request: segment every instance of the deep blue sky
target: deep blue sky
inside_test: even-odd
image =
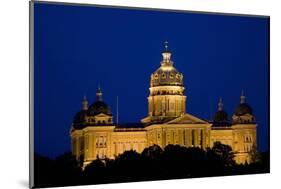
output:
[[[225,109],[231,117],[235,108],[239,103],[241,88],[245,90],[247,101],[252,107],[258,124],[258,148],[263,151],[268,149],[269,106],[268,101],[268,63],[268,19],[259,17],[228,16],[194,13],[180,13],[149,10],[129,10],[113,8],[101,8],[81,6],[72,6],[35,3],[35,146],[35,151],[43,155],[54,157],[70,150],[70,141],[69,132],[72,120],[76,112],[80,110],[82,97],[86,94],[91,104],[95,99],[95,94],[99,81],[104,94],[104,99],[111,107],[115,116],[116,109],[116,96],[119,95],[119,122],[137,122],[147,114],[147,102],[150,74],[160,66],[161,56],[164,41],[168,39],[173,61],[177,69],[184,74],[187,99],[187,112],[201,118],[208,119],[216,111],[218,98],[222,96]]]

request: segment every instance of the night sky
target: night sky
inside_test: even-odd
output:
[[[35,74],[35,152],[50,157],[54,157],[71,150],[69,132],[74,115],[81,109],[81,102],[84,95],[88,98],[90,105],[95,99],[95,93],[99,83],[104,94],[104,99],[111,109],[116,119],[116,96],[119,96],[119,122],[138,122],[147,115],[147,102],[150,74],[158,68],[162,59],[163,41],[168,40],[175,67],[184,75],[187,100],[187,112],[204,119],[210,119],[216,111],[219,97],[223,98],[224,108],[231,119],[235,107],[239,104],[241,89],[244,89],[247,103],[251,105],[258,124],[257,133],[258,148],[262,151],[268,150],[269,95],[268,42],[268,18],[262,17],[229,16],[193,13],[182,13],[147,10],[140,10],[112,8],[100,8],[94,7],[45,4],[35,2],[35,18],[34,22],[35,38]]]

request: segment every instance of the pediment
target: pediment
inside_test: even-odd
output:
[[[185,114],[168,122],[166,123],[169,124],[208,124],[208,122],[194,116],[190,114]]]
[[[95,117],[112,117],[108,115],[103,113],[101,113],[94,116]]]
[[[148,116],[146,117],[142,119],[141,118],[141,123],[147,123],[151,122],[151,118],[152,117]]]

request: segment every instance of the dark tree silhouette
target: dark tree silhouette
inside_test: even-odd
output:
[[[163,152],[163,151],[160,146],[154,144],[154,145],[144,149],[141,155],[142,155],[143,158],[146,158],[151,160],[154,159],[159,159]]]
[[[83,172],[84,182],[87,184],[94,184],[105,183],[106,170],[105,169],[105,164],[102,160],[98,158],[86,166]]]
[[[54,181],[54,177],[52,173],[55,171],[54,168],[54,161],[51,159],[46,157],[40,156],[42,155],[35,154],[34,157],[34,183],[36,187],[46,187],[51,186],[56,184]]]
[[[89,184],[114,183],[122,182],[141,181],[200,177],[242,174],[265,173],[269,172],[269,153],[260,153],[258,161],[243,165],[237,165],[233,159],[234,155],[230,146],[216,142],[212,148],[203,149],[196,147],[187,148],[179,145],[169,145],[162,149],[157,144],[144,149],[142,153],[140,154],[133,150],[127,151],[115,157],[115,159],[96,159],[82,169],[82,164],[77,161],[70,153],[66,153],[54,159],[48,158],[35,154],[35,187],[63,186]]]
[[[215,142],[212,148],[213,151],[222,159],[223,163],[226,167],[230,167],[235,165],[234,156],[234,154],[231,147],[228,145],[223,144],[220,142]]]
[[[48,158],[35,154],[35,163],[34,168],[35,182],[35,186],[38,187],[62,186],[69,185],[76,185],[81,184],[82,174],[82,170],[78,165],[78,163],[73,155],[69,152],[57,157],[55,160]]]
[[[54,163],[55,167],[54,165],[55,172],[54,172],[56,183],[57,183],[62,186],[66,183],[68,183],[71,185],[76,185],[80,183],[81,183],[82,176],[81,175],[82,170],[80,166],[79,168],[79,163],[71,153],[72,152],[68,152],[56,158]]]
[[[250,152],[250,163],[257,163],[261,161],[261,156],[257,149],[256,145],[254,144],[251,149]]]

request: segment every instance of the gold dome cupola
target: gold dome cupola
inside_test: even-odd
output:
[[[165,42],[164,46],[164,50],[162,54],[163,58],[161,62],[161,66],[154,72],[151,75],[151,79],[150,83],[151,87],[158,86],[170,86],[168,85],[175,86],[183,86],[183,76],[174,66],[173,67],[174,63],[171,59],[171,53],[168,49],[168,42]]]
[[[159,120],[162,122],[166,120],[170,120],[185,114],[186,96],[184,96],[184,92],[183,75],[174,67],[174,63],[171,59],[171,53],[168,48],[168,42],[164,42],[164,50],[162,53],[163,58],[161,62],[161,66],[157,70],[151,74],[150,85],[150,94],[148,98],[148,109],[149,115],[154,122],[158,122]]]

